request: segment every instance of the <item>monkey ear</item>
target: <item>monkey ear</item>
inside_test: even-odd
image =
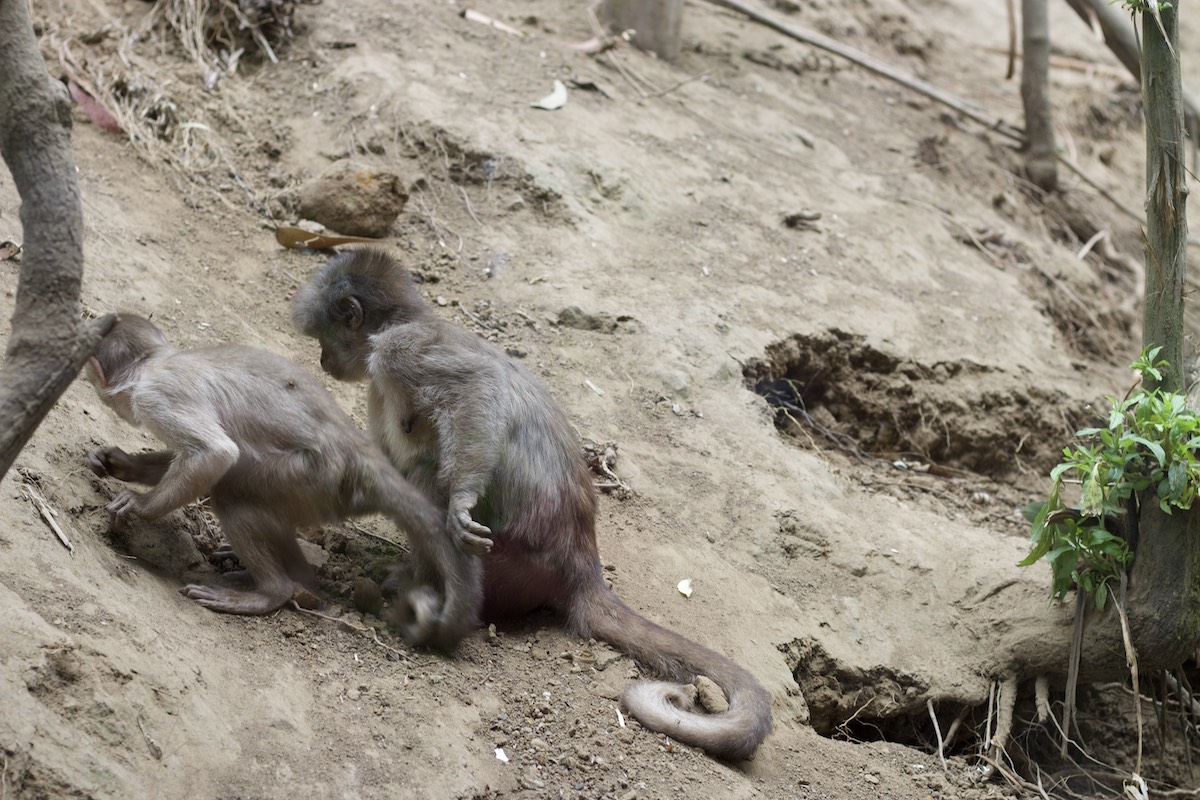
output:
[[[98,386],[102,388],[107,388],[108,382],[103,369],[97,358],[94,355],[89,357],[86,366],[91,375],[93,382]]]
[[[364,319],[364,313],[361,304],[355,296],[348,296],[341,299],[337,305],[337,316],[345,325],[349,330],[357,330],[362,326]]]

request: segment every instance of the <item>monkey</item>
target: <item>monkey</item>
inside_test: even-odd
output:
[[[595,532],[597,495],[571,424],[546,387],[529,371],[478,335],[439,317],[420,296],[409,273],[385,250],[360,249],[337,254],[297,292],[292,320],[303,333],[320,341],[322,368],[335,379],[368,382],[368,426],[373,437],[405,476],[446,510],[448,528],[491,538],[494,545],[484,558],[480,618],[490,621],[521,616],[541,606],[554,610],[573,634],[606,640],[669,681],[637,682],[623,692],[622,703],[643,725],[730,761],[751,757],[771,729],[770,697],[752,675],[729,659],[641,616],[604,583]],[[708,716],[691,712],[695,688],[687,685],[701,674],[719,683],[729,699],[729,711]]]
[[[222,530],[246,570],[224,575],[221,585],[189,584],[179,589],[187,598],[212,611],[250,615],[271,613],[292,599],[315,596],[315,577],[296,540],[297,529],[373,513],[384,513],[405,531],[422,561],[442,568],[426,575],[433,584],[416,588],[409,594],[401,631],[410,641],[449,651],[476,625],[479,559],[459,550],[484,552],[470,542],[456,543],[445,531],[442,513],[422,491],[410,484],[310,373],[286,358],[258,348],[228,344],[185,350],[174,349],[152,321],[124,312],[85,364],[86,374],[104,403],[130,424],[146,428],[170,449],[132,455],[114,446],[91,451],[87,464],[96,475],[149,486],[145,493],[125,488],[107,505],[110,527],[118,530],[130,516],[153,521],[191,501],[209,495]]]

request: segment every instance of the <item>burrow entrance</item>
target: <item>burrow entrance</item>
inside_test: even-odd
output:
[[[866,458],[902,459],[916,457],[941,466],[960,469],[1003,480],[1031,470],[1044,475],[1060,459],[1062,447],[1090,413],[1059,391],[1028,385],[1007,372],[968,360],[948,361],[926,364],[887,353],[868,345],[863,337],[835,329],[815,335],[796,334],[768,347],[763,358],[753,360],[742,370],[748,387],[765,398],[776,411],[776,426],[802,444],[813,443],[825,450],[830,446]]]

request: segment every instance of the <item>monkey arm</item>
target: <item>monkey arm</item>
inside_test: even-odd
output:
[[[112,477],[122,481],[152,486],[160,482],[175,456],[173,451],[159,451],[132,455],[115,446],[96,449],[87,455],[87,463],[92,472],[101,478]]]
[[[468,553],[491,549],[493,531],[473,519],[472,511],[492,480],[500,450],[505,444],[504,426],[501,421],[490,416],[474,398],[438,408],[432,421],[438,430],[439,454],[439,481],[445,489],[448,497],[447,520],[461,550]]]
[[[209,493],[212,488],[238,461],[240,454],[239,446],[226,432],[211,410],[196,409],[193,404],[172,405],[159,397],[151,397],[152,402],[139,403],[139,413],[150,430],[174,451],[174,457],[156,485],[143,494],[127,490],[119,494],[107,507],[114,526],[119,526],[121,518],[130,514],[150,520],[157,519],[178,508]]]

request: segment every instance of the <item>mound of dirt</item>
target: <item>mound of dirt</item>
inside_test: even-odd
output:
[[[440,0],[225,4],[286,14],[264,38],[187,36],[180,14],[199,4],[64,0],[33,5],[48,69],[108,105],[126,133],[110,133],[77,113],[74,142],[86,219],[84,306],[89,314],[124,308],[151,317],[181,347],[238,340],[287,354],[320,375],[315,345],[291,329],[290,298],[326,256],[277,246],[273,226],[301,224],[300,189],[338,161],[392,175],[409,199],[383,232],[438,312],[496,342],[545,381],[605,470],[598,535],[606,579],[639,612],[743,663],[771,692],[775,729],[754,761],[731,766],[642,728],[618,712],[617,694],[644,670],[603,643],[575,639],[548,615],[474,633],[452,658],[409,649],[373,613],[369,585],[406,554],[403,534],[377,519],[305,533],[327,603],[320,617],[288,610],[261,619],[217,616],[176,593],[189,577],[234,565],[210,556],[221,538],[203,504],[111,537],[103,508],[120,488],[83,466],[88,450],[113,443],[133,452],[155,444],[108,413],[82,380],[55,407],[0,488],[0,797],[847,798],[992,798],[1018,791],[977,758],[996,729],[987,708],[1009,666],[999,653],[1021,634],[1010,611],[1017,606],[1059,623],[1070,611],[1046,605],[1047,570],[1016,568],[1027,547],[1018,509],[1045,489],[1041,477],[1090,407],[1125,390],[1136,350],[1139,225],[1113,203],[1141,208],[1143,150],[1135,89],[1065,4],[1053,4],[1053,100],[1063,149],[1092,182],[1062,172],[1063,198],[1045,198],[1023,180],[1021,156],[1004,137],[892,82],[703,1],[685,4],[683,53],[670,65],[618,41],[580,48],[596,34],[583,8],[547,0],[495,0],[469,7],[518,32],[479,22],[464,3]],[[1003,5],[965,0],[780,1],[762,5],[1020,122],[1019,85],[1003,80],[1007,39]],[[1121,775],[1132,770],[1130,700],[1095,699],[1088,729]],[[1012,753],[1044,757],[1057,733],[1034,717],[1032,681],[1020,683]],[[0,175],[0,239],[22,240],[17,197],[7,173]],[[1145,771],[1182,786],[1186,760],[1159,758],[1147,714]],[[362,423],[364,389],[325,380],[338,400]],[[69,552],[48,528],[27,489],[36,488],[74,548]],[[0,260],[0,311],[13,310],[17,271]],[[561,80],[569,101],[555,112],[530,107]],[[1082,771],[1062,764],[1059,787]],[[1200,34],[1185,14],[1185,44]],[[1050,696],[1061,719],[1061,681]]]

